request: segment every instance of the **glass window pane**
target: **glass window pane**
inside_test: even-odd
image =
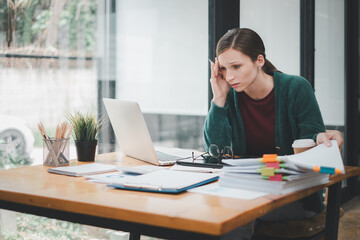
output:
[[[0,4],[0,36],[0,101],[2,105],[0,109],[1,119],[0,139],[2,150],[2,163],[6,162],[8,152],[14,147],[24,143],[33,163],[42,163],[42,137],[38,131],[37,124],[42,121],[50,137],[54,136],[56,125],[67,120],[66,115],[77,110],[96,113],[97,88],[96,81],[96,66],[93,56],[95,45],[97,0],[84,1],[27,1],[14,4]],[[17,156],[17,162],[21,162],[22,156]],[[70,153],[75,157],[75,149]],[[7,129],[12,129],[10,135]],[[14,120],[15,117],[22,120]],[[28,140],[34,137],[34,141]]]
[[[126,0],[117,2],[117,98],[137,101],[144,112],[153,113],[207,115],[208,56],[208,0],[185,0],[181,1],[175,0],[164,1],[160,0]]]
[[[318,100],[325,124],[326,125],[336,127],[344,126],[344,52],[344,1],[332,0],[319,0],[315,2],[315,61],[315,93]]]
[[[273,63],[276,68],[285,73],[299,75],[300,73],[300,23],[300,1],[296,0],[240,0],[240,27],[245,28],[249,28],[257,32],[263,40],[265,46],[267,58]]]
[[[43,159],[42,138],[37,127],[38,122],[43,122],[49,136],[54,137],[56,124],[67,120],[65,115],[76,111],[97,113],[97,72],[94,54],[96,43],[97,0],[73,0],[71,1],[0,1],[0,157],[0,169],[29,164],[42,164]],[[62,238],[66,235],[78,239],[111,238],[119,235],[114,231],[20,213],[0,210],[0,239],[57,239]],[[76,158],[75,146],[71,145],[70,158]],[[51,225],[51,229],[47,231],[38,231],[46,228]]]

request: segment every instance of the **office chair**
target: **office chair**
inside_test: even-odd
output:
[[[324,233],[326,218],[326,212],[327,198],[328,192],[326,187],[325,197],[324,200],[325,208],[322,212],[316,215],[312,218],[304,220],[282,221],[259,221],[255,228],[254,234],[252,240],[324,240]],[[344,215],[344,210],[340,207],[339,214],[339,218]]]

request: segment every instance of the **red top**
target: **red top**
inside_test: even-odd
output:
[[[275,142],[275,107],[274,88],[266,97],[260,100],[255,100],[250,97],[244,92],[239,93],[239,105],[242,117],[242,119],[245,131],[246,145],[246,155],[251,156],[262,156],[263,154],[276,153]]]

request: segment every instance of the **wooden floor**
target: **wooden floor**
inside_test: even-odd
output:
[[[344,210],[345,212],[344,216],[340,218],[339,227],[339,231],[338,240],[359,240],[360,238],[360,196],[357,196],[344,204],[341,206]]]

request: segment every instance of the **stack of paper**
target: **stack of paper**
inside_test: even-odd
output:
[[[271,181],[263,179],[261,175],[257,174],[253,174],[229,173],[225,171],[220,177],[219,184],[220,186],[236,188],[258,191],[270,193],[275,194],[286,194],[298,190],[314,186],[328,182],[328,174],[325,174],[314,172],[303,173],[298,175],[290,176],[288,174],[288,180],[284,181]]]
[[[230,166],[224,167],[220,176],[219,185],[229,187],[261,191],[276,194],[286,194],[298,190],[314,186],[328,182],[329,174],[333,174],[344,173],[344,165],[336,141],[332,141],[332,147],[327,147],[323,144],[304,152],[296,155],[282,156],[278,157],[272,163],[266,163],[261,159],[249,159],[227,160],[222,161]]]

